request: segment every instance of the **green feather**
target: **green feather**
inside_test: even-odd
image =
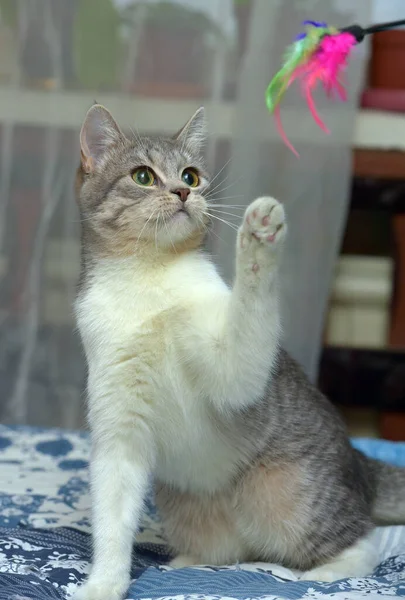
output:
[[[300,63],[305,51],[305,42],[306,38],[304,38],[291,45],[286,51],[283,65],[273,78],[266,91],[266,102],[268,109],[272,112],[281,99],[286,90],[289,78],[289,77],[294,70]]]
[[[336,31],[332,28],[322,28],[310,26],[307,29],[307,35],[303,38],[298,40],[288,47],[284,57],[284,63],[282,67],[273,78],[267,88],[265,96],[268,110],[272,113],[280,102],[287,89],[290,78],[295,69],[305,63],[316,49],[321,38],[325,35]]]

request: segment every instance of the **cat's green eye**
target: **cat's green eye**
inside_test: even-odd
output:
[[[185,184],[190,187],[196,187],[199,185],[200,181],[198,174],[195,170],[191,168],[188,168],[183,171],[182,175],[182,179]]]
[[[135,182],[136,183],[141,186],[148,187],[153,186],[156,182],[156,177],[153,171],[147,167],[139,167],[132,173],[132,177]]]

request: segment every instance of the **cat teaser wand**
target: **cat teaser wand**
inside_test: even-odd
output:
[[[288,139],[281,122],[280,103],[286,91],[295,80],[299,80],[303,94],[313,118],[318,126],[327,133],[330,132],[318,114],[312,95],[314,89],[320,82],[328,98],[336,95],[346,101],[346,93],[343,76],[352,50],[356,44],[361,42],[366,35],[399,27],[405,25],[405,19],[371,26],[365,29],[358,25],[354,25],[340,29],[328,26],[325,22],[304,21],[305,32],[299,34],[295,40],[287,49],[284,57],[285,61],[282,67],[276,74],[267,88],[265,97],[268,110],[274,114],[276,126],[280,136],[286,145],[295,155],[299,156],[296,150]]]

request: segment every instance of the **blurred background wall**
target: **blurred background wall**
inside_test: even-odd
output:
[[[0,420],[5,422],[76,427],[83,423],[84,358],[75,329],[72,308],[79,265],[79,219],[73,191],[74,172],[78,162],[78,134],[85,112],[95,100],[109,107],[123,128],[153,135],[172,133],[203,103],[209,118],[208,164],[215,175],[216,196],[231,224],[237,224],[243,209],[256,195],[271,194],[285,202],[290,224],[290,233],[283,270],[285,345],[314,380],[317,374],[324,319],[333,268],[341,240],[349,197],[352,131],[367,58],[367,44],[357,47],[348,75],[349,102],[335,104],[316,98],[332,133],[329,137],[317,130],[298,91],[291,90],[283,106],[283,119],[289,136],[301,154],[299,162],[282,144],[264,104],[264,91],[272,75],[279,67],[284,49],[300,30],[302,20],[310,18],[344,26],[354,22],[369,23],[373,6],[369,0],[179,0],[168,2],[140,0],[0,0]],[[218,220],[208,243],[225,278],[232,281],[235,230]]]

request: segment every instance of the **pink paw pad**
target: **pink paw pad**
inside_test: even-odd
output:
[[[266,217],[263,217],[262,221],[262,225],[264,226],[268,226],[270,221],[270,220],[268,216],[264,216]]]
[[[252,271],[255,273],[257,273],[259,270],[259,266],[256,262],[252,267]]]

